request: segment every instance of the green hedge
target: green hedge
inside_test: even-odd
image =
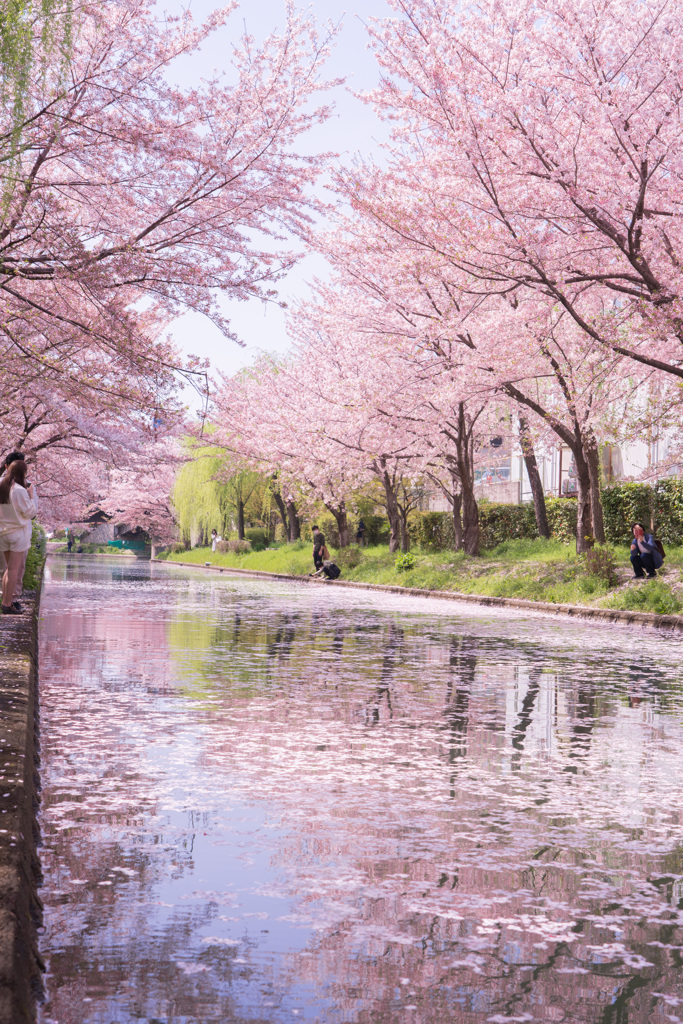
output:
[[[365,545],[372,546],[389,542],[390,530],[388,520],[384,515],[364,514],[353,521],[351,525],[351,540],[355,542],[358,519],[362,518],[365,525]]]
[[[530,538],[537,536],[537,532],[533,505],[529,504],[510,505],[505,504],[481,503],[479,509],[480,547],[490,549],[507,540]]]
[[[603,515],[607,540],[615,544],[627,543],[631,535],[630,525],[635,521],[642,521],[645,526],[649,526],[654,507],[654,489],[649,485],[638,483],[624,483],[605,488],[602,493]]]
[[[414,511],[409,514],[408,527],[411,542],[426,550],[441,550],[454,548],[454,530],[451,512],[424,512]]]
[[[512,539],[530,539],[538,536],[533,505],[529,503],[512,505],[483,502],[479,506],[480,543],[482,548],[490,549],[505,541]],[[412,512],[409,519],[409,529],[411,542],[427,550],[440,550],[454,548],[454,532],[451,512]],[[546,498],[546,507],[552,536],[566,543],[573,542],[576,533],[577,505],[576,499],[566,498]]]
[[[654,489],[654,519],[656,526],[658,538],[665,543],[673,545],[683,545],[683,480],[676,478],[668,478],[657,483]]]
[[[251,527],[245,529],[245,538],[251,545],[251,549],[255,551],[265,550],[269,545],[269,533],[265,528],[259,527]]]
[[[676,478],[668,478],[657,482],[654,486],[640,483],[626,483],[605,488],[602,493],[603,509],[607,539],[614,544],[628,543],[631,537],[631,524],[635,521],[642,521],[648,531],[653,520],[658,538],[666,544],[678,545],[683,544],[683,480]]]
[[[530,538],[537,535],[533,506],[528,504],[516,505],[480,503],[479,510],[480,543],[483,548],[491,548],[504,541],[513,538]],[[454,532],[452,514],[448,512],[411,512],[409,519],[409,530],[411,542],[427,550],[437,550],[452,549],[454,545]]]
[[[624,483],[605,488],[602,493],[603,510],[607,540],[614,544],[626,544],[631,536],[630,524],[639,519],[648,529],[653,518],[657,526],[657,536],[666,544],[683,545],[683,480],[669,477],[653,486],[640,483]],[[482,549],[490,549],[507,540],[538,537],[532,503],[513,505],[482,502],[479,507],[480,541]],[[425,550],[448,550],[454,547],[453,519],[450,512],[415,512],[409,515],[409,531],[411,543]],[[571,498],[546,497],[546,507],[551,536],[564,543],[572,543],[576,537],[577,501]],[[366,542],[370,544],[387,543],[389,531],[384,516],[363,515],[366,526]],[[330,543],[335,547],[338,540],[335,521],[332,516],[325,515],[317,519]],[[350,519],[351,539],[355,537],[356,523]]]
[[[576,539],[577,513],[577,500],[572,498],[546,498],[546,508],[548,523],[552,537],[564,543],[570,543]]]

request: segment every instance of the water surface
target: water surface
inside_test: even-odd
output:
[[[41,943],[49,970],[41,1024],[279,1024],[299,1020],[335,1024],[475,1024],[526,1021],[662,1024],[683,1020],[683,838],[680,779],[683,762],[682,640],[634,628],[588,625],[327,586],[255,581],[142,562],[75,558],[49,560],[41,615],[42,778],[46,927]]]

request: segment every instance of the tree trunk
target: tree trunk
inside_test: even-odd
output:
[[[400,516],[395,488],[394,484],[389,473],[381,462],[382,470],[381,474],[378,474],[385,490],[386,508],[390,529],[389,549],[391,553],[398,551],[401,544],[401,535]]]
[[[465,404],[461,402],[458,409],[457,452],[458,476],[460,482],[462,495],[463,548],[468,555],[479,556],[479,536],[478,507],[474,490],[474,445],[471,433],[467,428],[467,422],[465,412]]]
[[[544,492],[533,445],[526,420],[519,416],[519,440],[532,492],[535,516],[539,536],[548,540],[551,535],[547,515]]]
[[[245,539],[244,505],[244,502],[240,499],[237,500],[237,527],[238,537],[241,541]]]
[[[462,503],[463,547],[466,553],[471,556],[479,556],[479,536],[478,507],[474,493],[474,489],[463,486]]]
[[[454,551],[462,550],[463,544],[462,505],[462,495],[460,491],[460,482],[456,472],[453,467],[449,466],[451,481],[451,487],[446,486],[440,477],[428,471],[426,475],[440,490],[450,505],[453,523],[454,541]]]
[[[282,522],[285,538],[289,544],[289,529],[287,512],[284,501],[280,492],[273,487],[273,498],[277,507],[280,518]]]
[[[410,538],[407,521],[408,515],[408,511],[399,510],[400,545],[402,553],[408,552],[410,547]]]
[[[288,541],[292,543],[300,539],[301,534],[300,529],[300,521],[294,501],[288,500],[286,504],[288,523]]]
[[[461,509],[462,511],[462,494],[454,492],[451,501],[453,524],[454,534],[454,549],[459,552],[463,547],[463,527]]]
[[[578,491],[577,510],[576,545],[577,553],[582,553],[592,548],[594,541],[591,507],[591,483],[588,465],[584,456],[582,447],[578,444],[572,447],[576,468]]]
[[[606,540],[600,490],[600,468],[599,449],[595,438],[591,433],[584,446],[585,455],[590,479],[590,491],[592,526],[592,532],[595,539],[598,543],[605,543]]]
[[[339,547],[344,548],[348,547],[350,542],[349,530],[346,507],[343,501],[338,507],[325,503],[326,508],[329,510],[336,520],[339,536]]]

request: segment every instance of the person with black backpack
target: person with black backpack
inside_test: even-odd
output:
[[[630,548],[630,558],[636,578],[645,578],[645,569],[648,578],[655,578],[657,569],[661,567],[665,556],[661,542],[656,541],[652,534],[646,533],[642,523],[637,522],[632,524],[633,539]]]
[[[329,554],[325,542],[325,538],[322,532],[317,525],[312,525],[313,547],[313,559],[315,568],[314,573],[322,569],[323,563],[325,559],[329,559]]]
[[[320,579],[324,578],[328,580],[335,580],[339,578],[341,574],[341,571],[335,562],[331,560],[324,560],[322,567],[310,576],[315,579]]]

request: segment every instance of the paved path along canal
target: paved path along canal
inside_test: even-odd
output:
[[[52,558],[47,567],[41,626],[42,776],[46,928],[41,945],[49,967],[41,1024],[277,1024],[302,1020],[337,1024],[474,1024],[527,1021],[663,1024],[683,1020],[683,836],[681,798],[683,751],[683,640],[633,628],[590,626],[430,601],[320,587],[239,579],[143,562]]]

